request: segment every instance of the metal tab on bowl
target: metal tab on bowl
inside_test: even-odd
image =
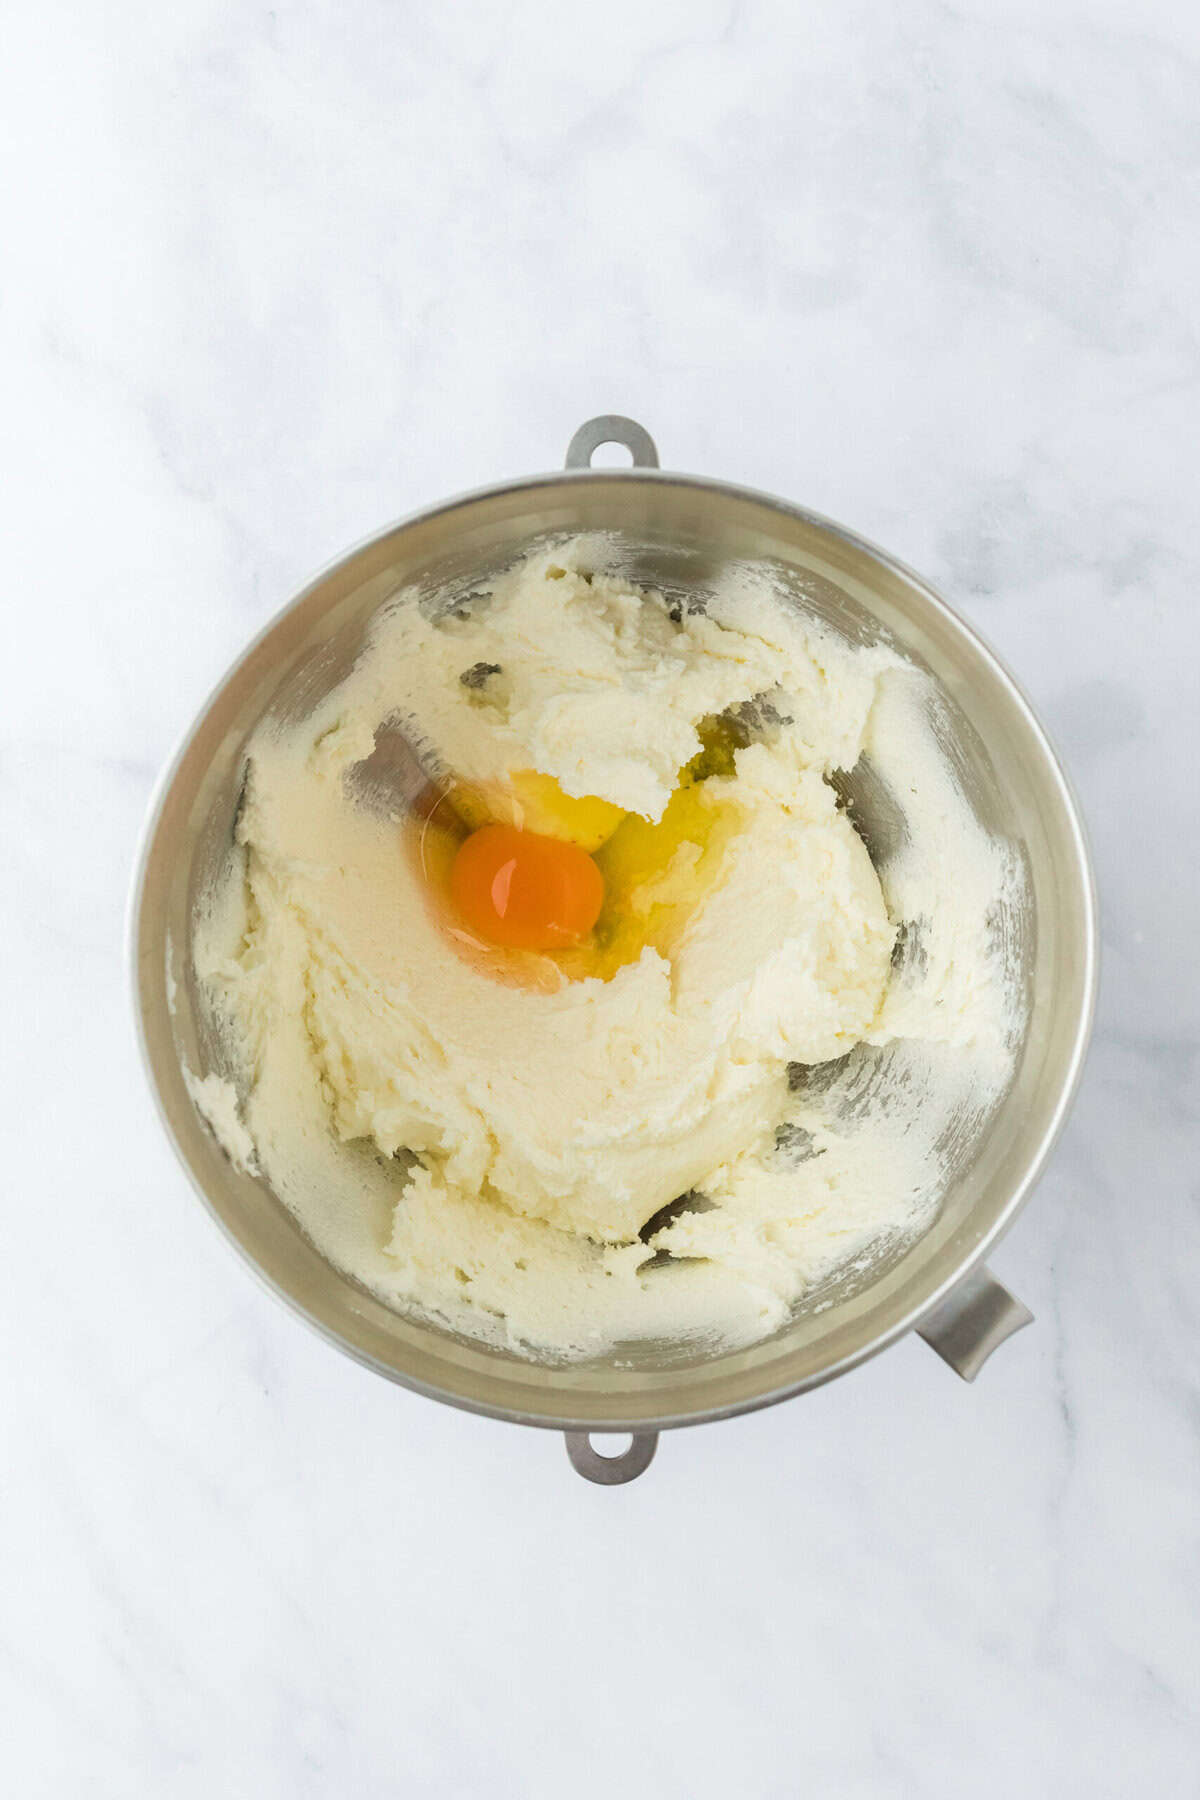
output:
[[[918,1326],[918,1333],[964,1380],[973,1381],[987,1359],[1007,1338],[1035,1319],[1033,1314],[984,1268],[980,1268],[964,1281]]]
[[[633,1433],[628,1448],[614,1456],[606,1455],[596,1450],[588,1432],[568,1432],[564,1434],[568,1456],[575,1471],[588,1480],[601,1485],[617,1485],[633,1480],[647,1469],[655,1454],[659,1433]]]

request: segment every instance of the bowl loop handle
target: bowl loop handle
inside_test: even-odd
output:
[[[983,1267],[975,1271],[953,1288],[952,1292],[917,1326],[918,1334],[965,1380],[972,1382],[992,1352],[1011,1335],[1033,1321],[1034,1315]]]
[[[589,420],[579,427],[570,441],[565,458],[565,469],[590,469],[593,454],[602,444],[615,443],[629,450],[634,468],[659,468],[659,458],[655,443],[646,429],[632,419],[619,415],[601,415]]]
[[[564,1433],[568,1457],[575,1471],[588,1480],[601,1485],[615,1485],[629,1482],[644,1472],[654,1457],[659,1433],[653,1432],[632,1434],[632,1441],[627,1449],[615,1456],[603,1455],[593,1446],[589,1432],[571,1432]]]

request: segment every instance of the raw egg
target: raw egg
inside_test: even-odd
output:
[[[510,824],[524,831],[573,843],[588,852],[594,852],[613,834],[626,815],[622,808],[595,796],[576,797],[566,794],[555,778],[532,769],[512,773],[505,784],[476,785],[459,783],[449,791],[449,802],[466,825],[473,829],[490,822]]]
[[[726,844],[742,825],[740,810],[722,790],[751,734],[739,720],[722,715],[699,723],[700,750],[679,772],[678,785],[660,819],[652,822],[597,796],[569,796],[552,776],[531,769],[514,771],[501,782],[449,781],[437,805],[421,817],[416,841],[422,874],[430,897],[458,952],[496,980],[552,993],[558,980],[609,979],[649,947],[669,961],[690,919],[718,878]]]
[[[579,944],[593,929],[604,902],[604,879],[591,855],[575,843],[494,822],[472,832],[459,846],[450,873],[450,897],[465,926],[484,942],[507,948],[540,951],[562,950]]]

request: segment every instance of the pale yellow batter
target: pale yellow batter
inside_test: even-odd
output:
[[[300,726],[258,732],[230,870],[196,931],[194,959],[230,1053],[229,1081],[210,1073],[193,1092],[233,1156],[266,1176],[327,1256],[386,1298],[537,1353],[597,1354],[628,1338],[669,1335],[742,1343],[778,1325],[805,1290],[839,1264],[928,1221],[937,1202],[936,1134],[956,1105],[982,1103],[1008,1076],[1013,1007],[988,944],[988,917],[1012,871],[964,806],[926,722],[927,680],[885,648],[854,649],[780,605],[765,577],[746,570],[695,615],[603,574],[603,545],[587,540],[537,553],[464,610],[438,618],[407,595],[385,609],[353,674]],[[631,822],[595,854],[608,875],[607,960],[542,960],[537,979],[499,979],[485,961],[461,953],[403,828],[355,800],[346,779],[385,719],[400,720],[436,777],[482,795],[513,792],[535,771],[551,794],[607,802],[601,820]],[[879,877],[827,777],[866,750],[894,783],[909,816],[905,845]],[[804,1074],[863,1045],[899,1045],[910,1112],[847,1120],[824,1084]],[[737,718],[725,756],[688,785],[706,720]],[[890,976],[898,924],[921,920],[920,965]]]

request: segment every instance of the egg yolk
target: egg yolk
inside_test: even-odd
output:
[[[450,874],[451,899],[464,923],[477,936],[492,945],[546,952],[576,945],[593,929],[604,901],[604,879],[591,855],[575,844],[503,824],[488,824],[470,834],[458,849]]]

